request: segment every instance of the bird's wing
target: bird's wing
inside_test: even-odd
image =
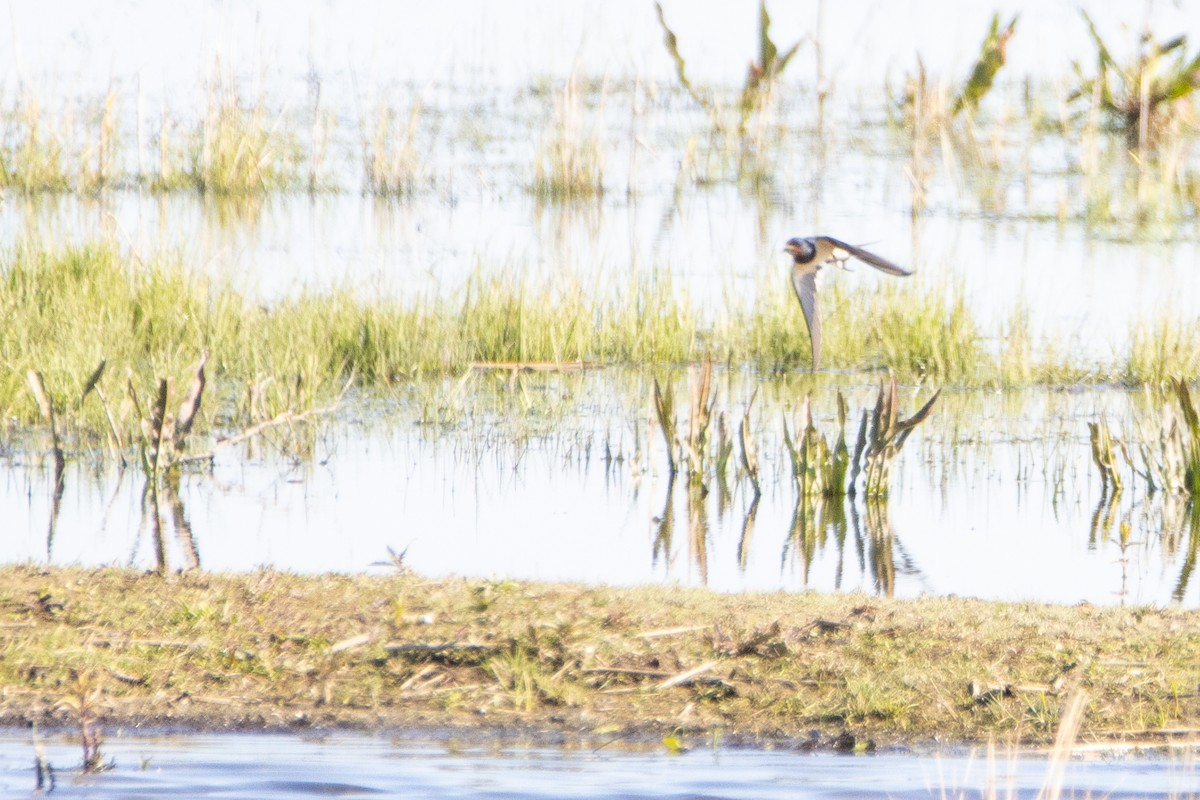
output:
[[[815,268],[806,269],[794,268],[792,274],[793,287],[801,306],[810,336],[813,368],[816,368],[819,358],[821,346],[821,320],[819,308],[817,302],[817,287],[816,280],[819,269]]]
[[[912,271],[904,268],[890,261],[861,248],[841,241],[831,237],[823,236],[818,239],[830,248],[839,248],[847,252],[854,257],[886,273],[899,276],[906,276],[911,275]]]

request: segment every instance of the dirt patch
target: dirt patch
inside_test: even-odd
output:
[[[78,725],[81,705],[106,726],[140,725],[199,728],[407,727],[464,728],[557,737],[663,738],[857,749],[900,743],[1002,741],[1051,743],[1067,698],[1080,689],[1088,695],[1081,741],[1161,741],[1200,733],[1200,614],[1195,611],[999,603],[962,599],[885,600],[852,595],[774,594],[730,595],[680,588],[614,588],[504,581],[428,580],[412,575],[301,577],[269,571],[239,575],[187,573],[163,577],[130,570],[0,568],[0,724]]]

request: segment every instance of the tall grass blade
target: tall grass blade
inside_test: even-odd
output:
[[[102,358],[98,365],[88,377],[80,394],[77,405],[81,405],[89,394],[95,389],[104,373],[107,361]]]

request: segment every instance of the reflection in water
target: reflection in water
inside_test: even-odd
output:
[[[1173,508],[1181,519],[1173,532],[1168,534],[1167,540],[1178,542],[1180,538],[1186,539],[1186,551],[1172,597],[1177,603],[1182,601],[1195,568],[1198,550],[1200,550],[1200,500],[1194,497],[1186,500],[1173,496],[1167,499],[1167,508]],[[1171,531],[1171,528],[1164,528],[1164,532]],[[1164,517],[1168,513],[1165,508]]]
[[[1095,550],[1098,544],[1111,541],[1113,527],[1119,515],[1119,510],[1122,493],[1121,487],[1113,488],[1106,481],[1103,489],[1092,516],[1088,545],[1090,549]],[[1127,528],[1128,522],[1123,522],[1122,527]]]
[[[171,516],[171,523],[183,560],[182,569],[200,569],[200,561],[195,538],[179,490],[179,470],[173,470],[163,475],[160,482],[147,477],[141,495],[143,529],[148,525],[151,536],[151,548],[154,559],[154,570],[160,574],[166,574],[169,570],[166,541],[163,526],[163,517],[160,506],[161,499],[165,499]]]
[[[64,471],[65,463],[61,451],[56,448],[55,453],[55,460],[54,477],[52,483],[53,487],[46,542],[46,549],[47,559],[51,555],[65,488],[65,478]]]
[[[676,473],[672,470],[668,476],[666,491],[666,497],[662,512],[655,518],[656,532],[652,550],[652,559],[654,564],[658,564],[660,560],[667,561],[671,555],[674,527],[674,489]]]
[[[304,442],[310,458],[254,438],[218,450],[210,466],[185,469],[154,496],[136,471],[69,456],[59,485],[50,457],[29,457],[40,448],[35,436],[0,448],[0,558],[7,563],[102,565],[120,563],[139,569],[251,570],[262,564],[297,572],[362,571],[385,558],[388,546],[410,545],[404,562],[418,573],[621,584],[703,584],[722,592],[800,590],[866,592],[903,597],[924,593],[1067,602],[1162,604],[1196,598],[1197,513],[1183,495],[1127,488],[1119,498],[1103,497],[1090,462],[1085,421],[1097,405],[1138,398],[1124,393],[1031,394],[1026,401],[958,394],[911,439],[895,468],[887,504],[812,497],[800,503],[789,454],[779,433],[780,406],[799,395],[795,384],[721,379],[722,405],[739,411],[757,387],[759,408],[746,437],[753,459],[740,452],[728,472],[730,513],[722,514],[711,468],[707,493],[686,487],[692,475],[668,479],[661,437],[646,427],[647,384],[612,372],[529,379],[522,396],[562,406],[567,395],[581,400],[582,417],[547,416],[550,433],[487,408],[466,412],[456,424],[412,426],[395,405],[387,422],[349,414]],[[1039,454],[1036,436],[1048,418],[1067,420],[1050,428],[1058,475],[1024,469],[1016,482],[1009,476]],[[1009,421],[1003,437],[979,438],[976,420],[999,414]],[[843,386],[852,407],[875,396],[876,386]],[[497,403],[511,403],[513,392],[497,382]],[[817,395],[814,409],[829,408],[832,397]],[[757,465],[758,494],[745,461]],[[605,457],[590,461],[577,454],[599,450]],[[612,389],[629,383],[629,399]]]
[[[800,495],[795,506],[788,534],[784,541],[782,561],[785,568],[789,558],[801,560],[803,584],[809,585],[811,568],[825,548],[832,544],[836,551],[834,587],[841,590],[843,584],[847,533],[853,531],[859,569],[869,572],[876,593],[889,597],[895,596],[896,580],[895,555],[899,548],[894,528],[890,520],[886,498],[818,497]],[[910,558],[904,557],[905,574],[920,575],[920,570]],[[744,550],[747,546],[744,535],[740,558],[745,559]]]
[[[706,500],[708,492],[703,484],[689,480],[687,486],[689,549],[693,563],[696,565],[702,585],[708,585],[708,560],[709,526]]]
[[[190,522],[186,513],[181,495],[178,490],[179,486],[179,476],[177,471],[167,475],[163,483],[176,537],[182,551],[185,563],[184,569],[200,569],[200,561]],[[166,571],[165,561],[162,565],[162,571]],[[154,497],[157,501],[157,492]]]
[[[877,593],[889,597],[894,597],[896,572],[895,562],[896,536],[889,519],[886,499],[870,499],[866,500],[866,528],[865,535],[856,527],[860,517],[855,513],[856,537],[867,542],[868,562]]]
[[[709,538],[709,523],[707,503],[708,493],[704,485],[689,480],[686,485],[688,548],[688,560],[697,570],[701,585],[707,585],[708,579]],[[666,496],[662,513],[655,518],[656,533],[652,549],[652,566],[670,560],[674,533],[674,498],[675,474],[671,473],[668,477]]]
[[[754,528],[758,509],[762,495],[756,488],[743,520],[737,551],[739,569],[744,572],[746,570],[749,552],[753,539]]]

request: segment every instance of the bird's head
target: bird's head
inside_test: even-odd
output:
[[[817,248],[815,243],[811,239],[803,238],[792,238],[787,241],[785,248],[785,252],[789,253],[794,259],[796,263],[803,264],[811,262],[817,253]]]

